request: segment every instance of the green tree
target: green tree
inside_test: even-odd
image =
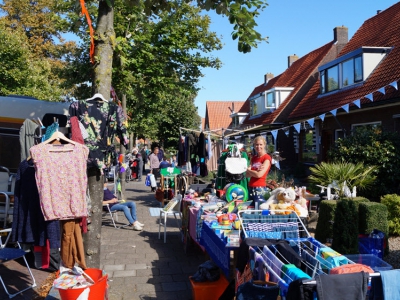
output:
[[[115,30],[117,34],[116,52],[113,71],[113,80],[115,89],[127,95],[127,108],[130,118],[129,122],[131,130],[140,136],[145,136],[158,139],[169,140],[172,136],[177,140],[177,133],[180,127],[199,128],[200,120],[193,100],[198,90],[197,85],[199,78],[203,76],[202,69],[209,67],[219,68],[221,64],[217,58],[207,55],[211,51],[221,49],[222,45],[216,35],[208,30],[210,22],[209,17],[200,15],[200,10],[182,2],[173,12],[164,12],[156,19],[149,18],[141,13],[144,8],[137,7],[134,13],[127,15],[122,9],[118,9],[115,17],[117,25]]]
[[[379,201],[380,197],[387,194],[400,193],[400,134],[382,130],[381,126],[363,126],[356,129],[351,135],[337,141],[334,148],[329,152],[329,159],[339,161],[344,159],[349,162],[356,164],[360,163],[366,166],[372,166],[374,165],[378,167],[373,173],[377,178],[373,186],[361,192],[363,195],[371,200]]]
[[[9,35],[8,39],[14,39],[14,42],[21,42],[15,51],[16,57],[26,60],[26,65],[14,76],[14,80],[20,75],[27,70],[28,74],[24,79],[16,81],[7,81],[3,82],[2,93],[7,95],[11,93],[32,96],[42,99],[49,100],[60,100],[62,96],[71,92],[61,84],[65,81],[62,77],[61,71],[66,64],[62,57],[76,48],[75,42],[64,42],[61,36],[66,24],[61,17],[61,12],[57,9],[58,2],[47,0],[32,1],[22,0],[5,0],[0,3],[0,10],[3,14],[1,18],[1,29],[4,35]],[[8,62],[2,60],[3,71],[9,73],[8,79],[10,79],[10,73],[15,71],[15,65],[14,67]],[[9,55],[5,45],[3,55]]]

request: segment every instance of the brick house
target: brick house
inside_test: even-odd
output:
[[[350,134],[355,127],[367,124],[380,124],[385,130],[400,131],[400,93],[396,86],[400,76],[400,3],[397,3],[364,22],[349,42],[347,27],[334,27],[334,40],[300,58],[290,56],[288,69],[279,76],[274,77],[267,74],[263,84],[255,88],[246,101],[251,109],[242,126],[255,125],[262,126],[255,129],[254,132],[268,132],[268,138],[285,159],[280,166],[293,166],[297,163],[313,164],[326,159],[327,150],[332,147],[337,138]]]

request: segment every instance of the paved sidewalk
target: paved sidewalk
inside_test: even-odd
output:
[[[169,218],[167,230],[167,243],[163,243],[163,232],[158,240],[158,224],[159,218],[150,216],[149,207],[160,207],[149,187],[145,186],[144,181],[140,182],[132,181],[126,184],[126,200],[135,202],[137,206],[137,215],[140,222],[145,223],[144,230],[140,232],[126,228],[116,229],[105,222],[101,234],[101,266],[109,275],[109,300],[148,300],[152,299],[165,300],[181,300],[192,299],[192,291],[189,276],[194,275],[200,264],[208,259],[197,247],[193,246],[185,253],[179,229],[174,218]],[[6,267],[0,264],[0,274],[6,282],[13,286],[26,287],[28,282],[27,272],[19,262],[9,262]],[[36,280],[37,287],[26,291],[12,299],[19,300],[27,300],[38,299],[38,289],[52,273],[31,268]],[[52,300],[61,299],[57,290],[52,289],[45,300]],[[122,212],[119,212],[119,226],[128,223]],[[0,284],[0,299],[8,299],[8,297]],[[107,221],[108,216],[103,219]]]
[[[109,274],[110,280],[109,300],[130,300],[135,299],[148,300],[153,299],[168,300],[181,299],[179,300],[192,299],[192,289],[188,278],[196,272],[199,265],[208,258],[197,248],[191,248],[186,254],[181,239],[181,234],[173,217],[169,218],[167,230],[167,243],[163,242],[163,233],[158,240],[158,217],[150,217],[149,207],[159,207],[159,203],[155,198],[149,187],[145,186],[144,181],[140,182],[129,182],[126,186],[126,200],[133,201],[137,204],[137,216],[139,221],[145,224],[144,230],[140,232],[124,228],[119,230],[109,226],[102,227],[101,267]],[[119,221],[125,222],[125,217],[120,213]]]

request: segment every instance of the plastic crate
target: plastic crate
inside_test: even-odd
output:
[[[393,268],[390,264],[389,264],[378,257],[372,254],[346,254],[345,256],[350,260],[355,263],[363,264],[368,266],[372,268],[375,272],[394,269]]]
[[[212,282],[196,282],[189,278],[192,286],[192,292],[193,300],[218,300],[221,295],[222,295],[229,283],[225,277],[221,274],[220,278],[216,281]]]

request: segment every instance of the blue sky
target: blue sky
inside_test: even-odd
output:
[[[288,65],[287,60],[288,56],[295,54],[300,57],[312,51],[333,40],[333,29],[338,26],[348,26],[349,40],[363,23],[363,22],[376,14],[378,10],[384,10],[398,2],[393,0],[338,0],[334,1],[318,0],[268,0],[268,6],[256,21],[258,25],[258,30],[263,37],[268,36],[268,43],[263,43],[246,55],[237,51],[237,42],[231,39],[232,26],[227,19],[214,13],[208,13],[212,19],[211,31],[215,31],[220,37],[225,46],[221,51],[214,51],[213,55],[219,57],[224,66],[218,70],[208,69],[203,70],[204,76],[199,83],[200,90],[195,100],[199,115],[205,118],[206,101],[245,101],[255,87],[263,83],[265,73],[271,73],[276,76],[285,71]]]

